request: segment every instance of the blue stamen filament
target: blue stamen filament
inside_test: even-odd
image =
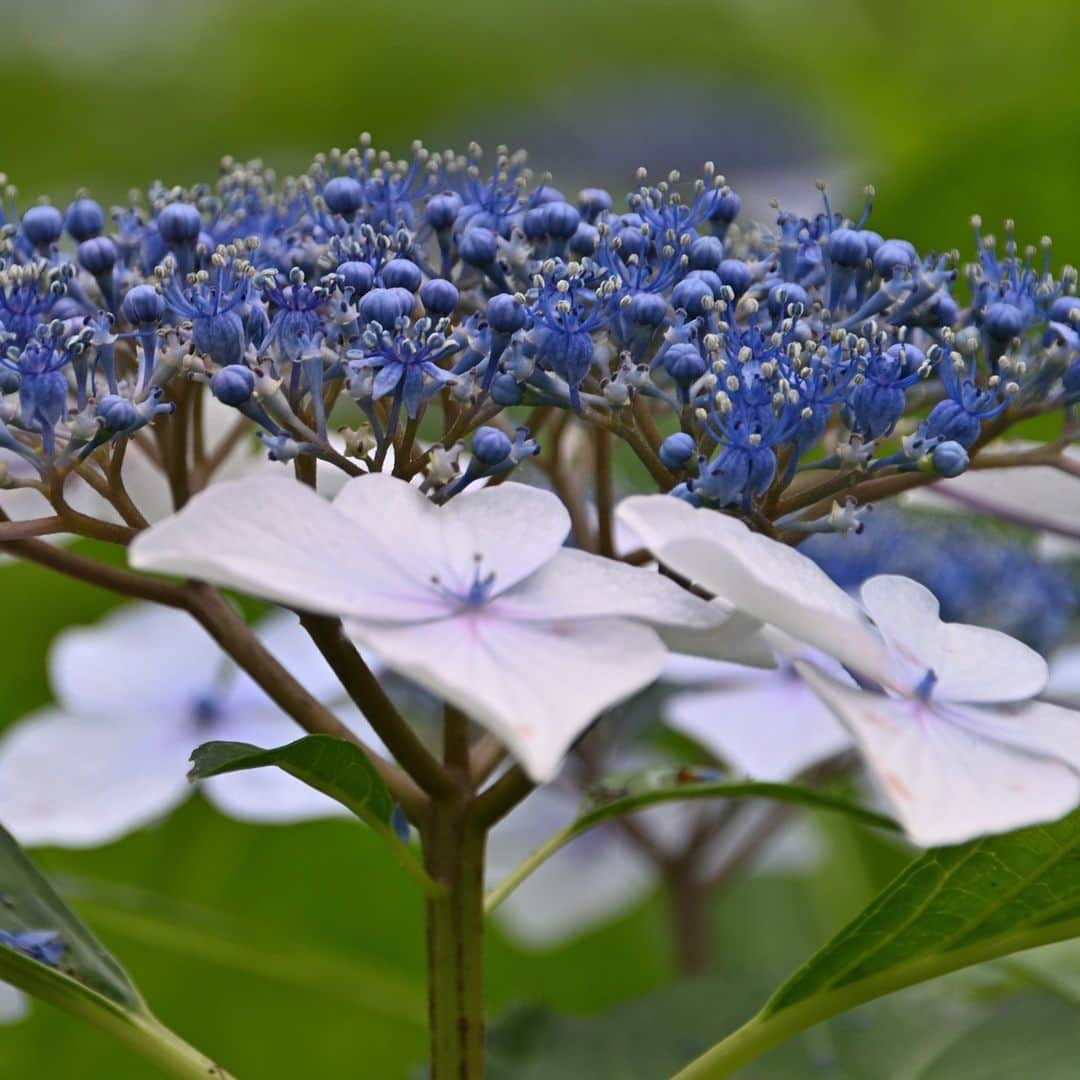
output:
[[[922,678],[913,691],[915,697],[924,702],[929,700],[934,687],[938,680],[938,677],[932,668],[927,670]]]

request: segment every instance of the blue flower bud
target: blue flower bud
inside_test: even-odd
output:
[[[598,229],[592,225],[582,221],[569,241],[569,248],[571,253],[579,257],[589,256],[595,253],[599,245],[600,237]]]
[[[449,315],[456,309],[459,299],[459,291],[453,283],[445,279],[438,278],[426,281],[420,289],[420,299],[426,312],[435,316],[444,316]]]
[[[868,439],[876,439],[889,433],[903,414],[906,399],[903,388],[892,386],[884,386],[872,381],[867,381],[854,388],[850,403],[853,429]]]
[[[927,324],[942,327],[953,327],[959,319],[960,309],[956,301],[944,290],[939,290],[932,295],[924,307]]]
[[[83,268],[96,277],[107,273],[112,270],[117,260],[118,255],[116,247],[112,240],[105,236],[97,236],[81,242],[77,249],[77,260]]]
[[[527,316],[525,309],[512,294],[505,293],[492,296],[487,304],[486,316],[489,326],[498,333],[505,334],[511,334],[523,328],[526,322]]]
[[[109,394],[103,397],[96,408],[96,414],[105,429],[111,432],[120,432],[131,428],[137,425],[141,419],[140,414],[133,402],[120,395]]]
[[[960,443],[951,440],[939,443],[932,452],[932,463],[936,472],[942,476],[949,478],[955,477],[966,471],[970,463],[968,453]]]
[[[668,306],[667,302],[660,294],[641,292],[633,295],[625,310],[629,319],[636,325],[655,328],[660,326],[667,316]]]
[[[1071,396],[1080,394],[1080,359],[1072,363],[1062,376],[1062,385],[1067,394]]]
[[[58,209],[50,205],[43,205],[30,208],[22,215],[21,222],[22,232],[35,248],[44,249],[55,243],[61,236],[63,229],[63,217]]]
[[[588,221],[592,222],[603,213],[611,210],[613,203],[612,197],[606,190],[597,188],[585,188],[579,192],[577,201],[581,212]]]
[[[372,289],[374,281],[374,270],[367,262],[353,261],[340,263],[334,272],[342,278],[346,287],[353,290],[352,296],[355,301]]]
[[[979,437],[981,426],[979,418],[968,411],[958,402],[952,399],[947,399],[938,403],[930,412],[925,422],[925,429],[928,436],[942,440],[955,442],[965,449],[970,449]]]
[[[87,198],[81,198],[74,201],[68,206],[65,217],[65,227],[70,236],[79,244],[101,235],[105,226],[105,216],[102,207],[94,200]]]
[[[552,203],[567,202],[562,192],[549,184],[545,184],[534,192],[533,198],[538,205],[544,205]]]
[[[428,202],[425,211],[425,220],[433,229],[442,230],[452,227],[463,205],[460,197],[455,193],[443,193],[432,197]]]
[[[544,208],[544,220],[547,234],[553,238],[565,240],[573,236],[581,220],[581,216],[578,210],[566,202],[550,202]]]
[[[350,217],[360,210],[364,203],[364,189],[360,182],[352,176],[339,176],[328,181],[323,190],[322,195],[327,207],[332,213]]]
[[[926,361],[926,357],[922,350],[908,342],[895,343],[886,350],[885,355],[897,365],[897,370],[904,376],[913,374],[923,366]]]
[[[917,261],[917,253],[913,245],[907,241],[898,239],[890,239],[884,241],[873,254],[873,262],[874,270],[884,278],[889,278],[896,274],[913,268]]]
[[[192,246],[198,241],[202,226],[201,215],[198,208],[188,203],[174,202],[165,206],[158,215],[156,220],[159,233],[168,246],[173,247]]]
[[[489,426],[484,426],[477,429],[472,440],[472,454],[479,464],[490,468],[498,465],[505,461],[511,452],[512,444],[510,437],[500,429]]]
[[[999,301],[989,305],[983,316],[983,325],[990,337],[999,342],[1007,342],[1023,333],[1024,326],[1024,317],[1022,311],[1014,305],[1003,301]]]
[[[244,365],[232,364],[222,368],[211,377],[210,388],[214,396],[225,405],[236,407],[244,404],[253,396],[255,380],[253,372]]]
[[[749,288],[753,280],[752,272],[746,263],[737,259],[724,259],[715,269],[717,277],[734,292],[736,299],[743,295]]]
[[[659,456],[661,461],[667,468],[675,470],[683,468],[693,457],[696,451],[696,443],[692,436],[683,432],[679,432],[666,437],[659,447]]]
[[[1073,325],[1073,311],[1078,314],[1074,317],[1080,322],[1080,297],[1074,296],[1061,296],[1054,300],[1049,309],[1048,316],[1050,321]]]
[[[423,278],[420,268],[413,261],[398,258],[387,262],[381,272],[382,282],[385,287],[402,287],[411,293],[415,293],[420,286]]]
[[[270,321],[267,311],[262,303],[254,302],[248,305],[247,310],[242,317],[246,342],[260,349],[270,330]]]
[[[637,226],[627,226],[618,230],[615,236],[620,253],[624,259],[634,255],[643,256],[648,248],[648,241]]]
[[[862,265],[867,257],[867,243],[861,232],[852,228],[841,227],[833,230],[827,240],[827,250],[830,260],[845,268],[854,269]]]
[[[728,224],[735,220],[741,210],[742,205],[741,198],[733,191],[729,190],[726,194],[720,191],[714,193],[711,206],[708,212],[708,219],[712,222]]]
[[[6,367],[0,367],[0,395],[10,394],[18,391],[21,383],[21,378],[18,372]]]
[[[669,347],[663,355],[663,367],[679,386],[687,387],[703,375],[707,369],[707,363],[696,345],[688,342],[680,342]]]
[[[809,296],[803,287],[795,283],[783,282],[775,285],[769,291],[767,302],[768,309],[773,318],[779,318],[788,314],[790,309],[793,305],[799,305],[805,313],[810,307]]]
[[[703,282],[708,285],[714,299],[719,299],[722,291],[724,287],[724,283],[716,272],[712,270],[702,269],[691,270],[686,276],[686,279],[695,279]]]
[[[238,363],[243,356],[247,338],[243,320],[237,311],[231,311],[194,319],[191,341],[197,351],[208,356],[218,365],[233,365]]]
[[[495,376],[491,384],[490,393],[491,400],[502,407],[512,407],[521,403],[524,393],[521,385],[510,373],[503,373]]]
[[[521,222],[521,228],[524,235],[527,239],[533,242],[543,239],[547,234],[547,227],[545,211],[546,207],[540,206],[529,209],[523,216]]]
[[[133,326],[150,326],[160,322],[165,312],[165,300],[154,286],[143,284],[134,286],[125,296],[121,306],[121,312],[125,320]]]
[[[688,277],[676,285],[671,294],[671,303],[674,308],[683,310],[692,317],[702,316],[706,310],[706,304],[711,308],[714,297],[713,291],[708,282],[696,277]]]
[[[398,319],[411,313],[413,302],[413,296],[405,290],[398,288],[375,288],[363,296],[359,305],[359,312],[362,322],[376,322],[386,329],[394,327]]]
[[[692,269],[699,269],[715,271],[724,259],[724,246],[722,241],[712,235],[697,239],[690,247],[689,254],[689,264]]]
[[[687,503],[696,508],[701,506],[701,501],[698,495],[695,494],[687,483],[684,482],[677,485],[669,491],[669,495]]]
[[[491,265],[495,260],[497,252],[497,240],[495,234],[489,229],[477,226],[469,229],[462,237],[459,243],[459,251],[462,261],[471,266],[483,269]]]

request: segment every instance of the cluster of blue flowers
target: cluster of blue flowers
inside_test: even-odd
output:
[[[945,516],[883,508],[866,518],[860,534],[842,538],[824,535],[812,536],[799,547],[841,586],[854,592],[867,579],[883,572],[912,578],[931,590],[940,602],[942,619],[985,626],[1007,633],[1047,656],[1067,639],[1080,601],[1074,579],[1066,567],[1038,558],[1026,543],[1004,531],[956,521],[952,515]]]
[[[224,162],[218,184],[184,190],[156,185],[128,207],[111,212],[82,194],[64,210],[44,204],[19,208],[10,190],[0,206],[0,445],[32,462],[44,477],[172,411],[180,383],[195,380],[252,421],[274,457],[328,456],[330,415],[353,426],[349,452],[367,468],[380,467],[390,448],[439,401],[451,442],[473,436],[471,479],[516,466],[537,444],[497,415],[516,406],[564,408],[627,438],[661,484],[696,504],[750,511],[780,492],[801,468],[831,467],[958,474],[995,417],[1045,411],[1080,399],[1080,305],[1072,269],[1053,276],[1049,249],[1019,251],[1009,223],[1003,252],[976,233],[977,255],[961,298],[956,261],[868,229],[873,192],[856,221],[833,211],[823,188],[821,213],[807,218],[779,210],[773,228],[740,223],[741,199],[709,163],[693,184],[674,174],[655,184],[641,171],[621,206],[606,190],[588,188],[571,197],[528,172],[521,155],[432,154],[417,145],[406,162],[372,150],[365,138],[360,149],[320,156],[302,178],[281,182],[259,163]]]

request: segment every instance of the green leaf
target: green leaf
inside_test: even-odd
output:
[[[166,1029],[152,1016],[128,975],[81,920],[67,906],[7,832],[0,827],[0,931],[13,937],[0,945],[0,979],[92,1023],[131,1046],[173,1076],[184,1078],[226,1077],[225,1072]],[[46,935],[59,954],[56,962],[18,947],[27,934]]]
[[[342,804],[371,827],[386,842],[397,861],[431,895],[438,893],[441,889],[423,870],[408,847],[397,836],[393,822],[394,800],[363,750],[355,744],[331,735],[308,735],[281,747],[265,749],[246,743],[215,741],[198,746],[191,755],[190,779],[198,780],[233,772],[265,767],[277,767]]]
[[[713,769],[694,767],[652,769],[609,777],[590,788],[575,820],[543,844],[488,895],[485,906],[489,914],[526,878],[559,850],[578,836],[609,820],[667,802],[704,799],[756,797],[848,814],[865,824],[895,830],[899,828],[892,819],[865,809],[840,796],[795,785],[757,781],[724,779]]]
[[[752,1020],[678,1074],[679,1080],[724,1077],[801,1030],[866,1001],[961,968],[1029,948],[1080,936],[1080,811],[1057,823],[1029,828],[952,847],[932,850],[913,861],[866,909],[785,983]]]

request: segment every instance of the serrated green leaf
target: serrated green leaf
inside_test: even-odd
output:
[[[487,898],[486,910],[490,913],[526,878],[560,849],[582,834],[606,821],[664,803],[691,800],[748,798],[753,797],[845,813],[865,824],[895,830],[899,827],[892,819],[868,810],[840,796],[802,786],[758,781],[725,779],[714,770],[696,767],[651,769],[609,777],[591,787],[574,821],[543,844],[503,881]]]
[[[262,767],[278,767],[334,799],[373,826],[390,826],[394,803],[390,793],[363,751],[352,743],[329,735],[309,735],[281,747],[266,749],[245,743],[215,741],[198,746],[192,753],[189,778],[195,780]]]
[[[0,827],[0,930],[14,934],[49,930],[57,935],[64,950],[58,970],[65,977],[108,999],[127,1011],[144,1012],[145,1006],[126,972],[68,907],[7,832]]]
[[[0,979],[91,1023],[131,1046],[171,1075],[184,1078],[227,1077],[225,1072],[161,1025],[148,1010],[130,978],[89,929],[63,902],[6,830],[0,827],[0,931],[13,937],[0,945]],[[58,952],[55,965],[18,946],[27,934],[48,934]]]
[[[396,835],[393,822],[394,806],[393,798],[363,750],[355,744],[330,735],[308,735],[281,747],[266,749],[245,743],[216,741],[200,745],[192,752],[189,779],[196,780],[254,768],[277,767],[340,803],[369,825],[387,844],[400,865],[431,895],[441,889],[425,872],[406,845]]]
[[[755,1018],[678,1074],[681,1080],[724,1077],[797,1032],[866,1001],[961,968],[1029,948],[1080,936],[1080,811],[1057,823],[1029,828],[952,847],[931,850],[912,862],[872,903],[772,996]]]

